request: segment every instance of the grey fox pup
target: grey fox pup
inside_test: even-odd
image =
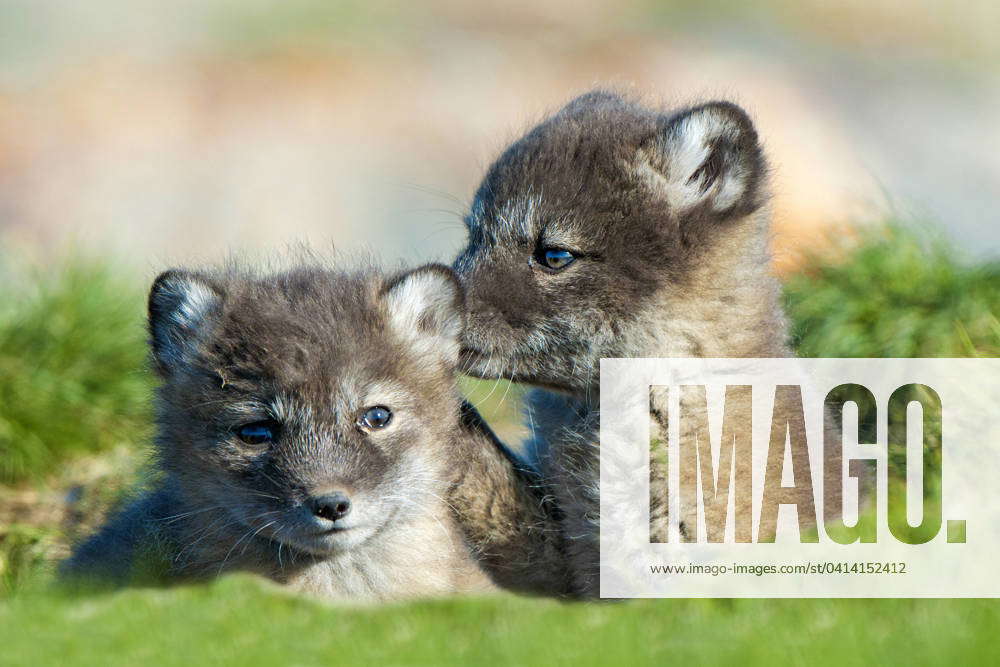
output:
[[[561,561],[561,538],[531,471],[495,439],[472,408],[461,401],[453,376],[464,324],[463,290],[449,268],[431,265],[390,277],[372,269],[343,274],[311,266],[262,277],[245,270],[169,271],[156,278],[149,297],[149,329],[153,364],[163,381],[158,394],[156,454],[161,477],[155,488],[112,519],[63,565],[66,575],[99,575],[123,582],[133,575],[143,556],[152,550],[164,556],[167,578],[203,577],[234,570],[251,571],[301,591],[332,598],[377,600],[484,590],[499,586],[541,593],[561,593],[566,587],[564,575],[554,565],[537,570],[528,563]]]

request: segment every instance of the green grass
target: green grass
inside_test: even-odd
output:
[[[0,482],[9,483],[45,477],[69,457],[107,450],[120,442],[139,443],[148,439],[150,419],[151,374],[146,371],[143,320],[144,286],[128,279],[115,267],[93,261],[75,260],[57,269],[7,270],[1,279],[9,287],[0,292]]]
[[[504,596],[493,599],[429,601],[396,606],[340,608],[290,596],[245,577],[229,577],[205,586],[168,590],[131,590],[109,595],[66,597],[56,595],[25,597],[0,605],[0,644],[4,649],[4,665],[58,664],[71,657],[73,665],[198,664],[268,665],[283,664],[312,665],[478,665],[717,664],[976,664],[996,655],[999,606],[985,601],[910,600],[680,600],[569,604]]]
[[[836,664],[980,662],[993,657],[1000,604],[977,600],[694,600],[634,601],[612,604],[569,604],[504,596],[483,600],[458,599],[366,608],[339,608],[287,595],[248,577],[229,577],[205,586],[75,594],[48,585],[52,548],[62,534],[61,526],[25,523],[4,526],[0,518],[0,664],[31,665],[70,661],[74,664],[458,664],[661,664],[665,662]],[[13,274],[0,298],[0,474],[0,511],[11,483],[59,488],[80,456],[98,457],[116,470],[128,468],[128,459],[118,459],[121,443],[144,444],[148,439],[151,377],[144,364],[142,284],[98,263],[74,262],[54,274]],[[863,235],[857,246],[814,258],[786,283],[786,297],[799,351],[803,356],[989,356],[1000,350],[1000,331],[995,310],[1000,300],[1000,267],[996,264],[966,264],[946,245],[909,232],[890,230]],[[518,388],[464,381],[463,388],[495,423],[511,423],[519,397]],[[110,501],[105,475],[85,496],[84,513]]]
[[[786,305],[793,324],[793,338],[800,356],[833,357],[943,357],[996,356],[1000,351],[1000,323],[996,314],[1000,304],[1000,262],[971,264],[964,261],[953,248],[940,239],[895,227],[864,232],[857,247],[847,249],[843,261],[833,261],[826,255],[814,256],[801,272],[786,280]]]
[[[49,569],[50,550],[52,549],[55,536],[51,527],[19,523],[15,523],[0,529],[0,599],[16,591],[23,590],[36,585]]]

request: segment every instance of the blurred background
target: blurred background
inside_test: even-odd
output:
[[[795,263],[799,248],[813,244],[822,230],[891,215],[935,220],[964,247],[981,254],[1000,250],[996,203],[1000,198],[1000,4],[984,0],[952,5],[931,0],[761,0],[757,2],[622,0],[565,0],[477,3],[449,0],[404,3],[379,0],[0,0],[0,244],[52,251],[76,243],[121,255],[150,274],[169,263],[216,259],[232,249],[279,248],[291,240],[350,250],[367,245],[388,258],[449,258],[464,235],[458,220],[483,170],[499,149],[543,115],[592,86],[612,86],[667,105],[723,96],[745,105],[757,119],[775,170],[776,248],[780,267]]]
[[[782,276],[798,354],[809,356],[996,356],[1000,345],[1000,2],[976,0],[959,4],[925,0],[700,0],[562,0],[506,2],[335,0],[0,0],[0,645],[4,660],[33,665],[70,655],[104,665],[113,652],[127,664],[148,659],[152,647],[186,665],[213,654],[244,664],[293,650],[327,665],[329,641],[357,656],[373,649],[391,663],[404,655],[440,665],[443,646],[463,654],[462,664],[541,655],[577,665],[608,659],[723,656],[772,664],[775,657],[812,665],[819,654],[857,661],[856,646],[869,646],[887,661],[973,658],[1000,619],[993,603],[810,602],[696,601],[566,608],[527,601],[391,609],[363,617],[286,604],[248,583],[158,597],[143,591],[106,599],[22,601],[20,594],[51,578],[52,565],[140,485],[148,466],[153,378],[145,365],[144,296],[152,276],[172,265],[212,262],[235,252],[267,257],[302,242],[351,254],[374,251],[389,263],[452,259],[465,238],[461,218],[484,169],[507,143],[575,95],[596,86],[609,86],[666,107],[720,96],[739,102],[755,117],[774,171],[775,270]],[[516,386],[466,381],[463,386],[501,435],[515,446],[523,434]],[[170,640],[197,631],[204,636],[177,649]],[[959,647],[940,640],[947,627],[963,638]],[[683,628],[685,641],[653,628]],[[239,610],[265,609],[270,613],[243,618]],[[758,641],[763,623],[775,641]],[[468,627],[491,629],[474,638]]]

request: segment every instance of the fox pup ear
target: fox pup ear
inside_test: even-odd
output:
[[[154,362],[161,375],[167,376],[186,361],[196,344],[200,334],[208,319],[217,312],[221,304],[221,294],[203,277],[186,271],[172,270],[161,274],[154,282],[149,295],[148,307],[150,342]]]
[[[406,341],[416,353],[422,356],[442,358],[450,365],[457,364],[461,337],[464,331],[464,292],[458,279],[450,268],[439,264],[430,264],[406,273],[389,282],[384,291],[384,298],[390,326],[396,334]]]
[[[753,123],[743,109],[733,103],[715,101],[686,110],[666,119],[663,129],[644,147],[642,152],[655,172],[654,187],[664,190],[670,204],[680,215],[700,208],[718,216],[745,215],[760,207],[765,197],[763,182],[766,166]]]

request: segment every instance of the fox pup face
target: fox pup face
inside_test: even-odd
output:
[[[241,540],[265,541],[320,557],[353,548],[425,510],[421,505],[441,492],[442,467],[449,458],[449,435],[457,426],[458,406],[453,377],[463,319],[462,291],[449,268],[430,265],[390,280],[373,273],[351,275],[308,269],[265,278],[172,271],[158,277],[148,299],[153,360],[164,381],[160,392],[158,449],[164,467],[178,479],[189,505],[224,509]]]
[[[453,265],[467,289],[469,320],[462,350],[464,368],[482,377],[501,377],[571,391],[595,384],[600,357],[636,356],[627,346],[625,332],[641,324],[646,311],[662,307],[662,290],[683,290],[691,268],[730,226],[762,207],[765,197],[762,185],[765,168],[754,129],[747,115],[735,105],[718,101],[666,115],[646,110],[610,93],[591,93],[577,99],[509,147],[489,169],[467,215],[468,244]]]

